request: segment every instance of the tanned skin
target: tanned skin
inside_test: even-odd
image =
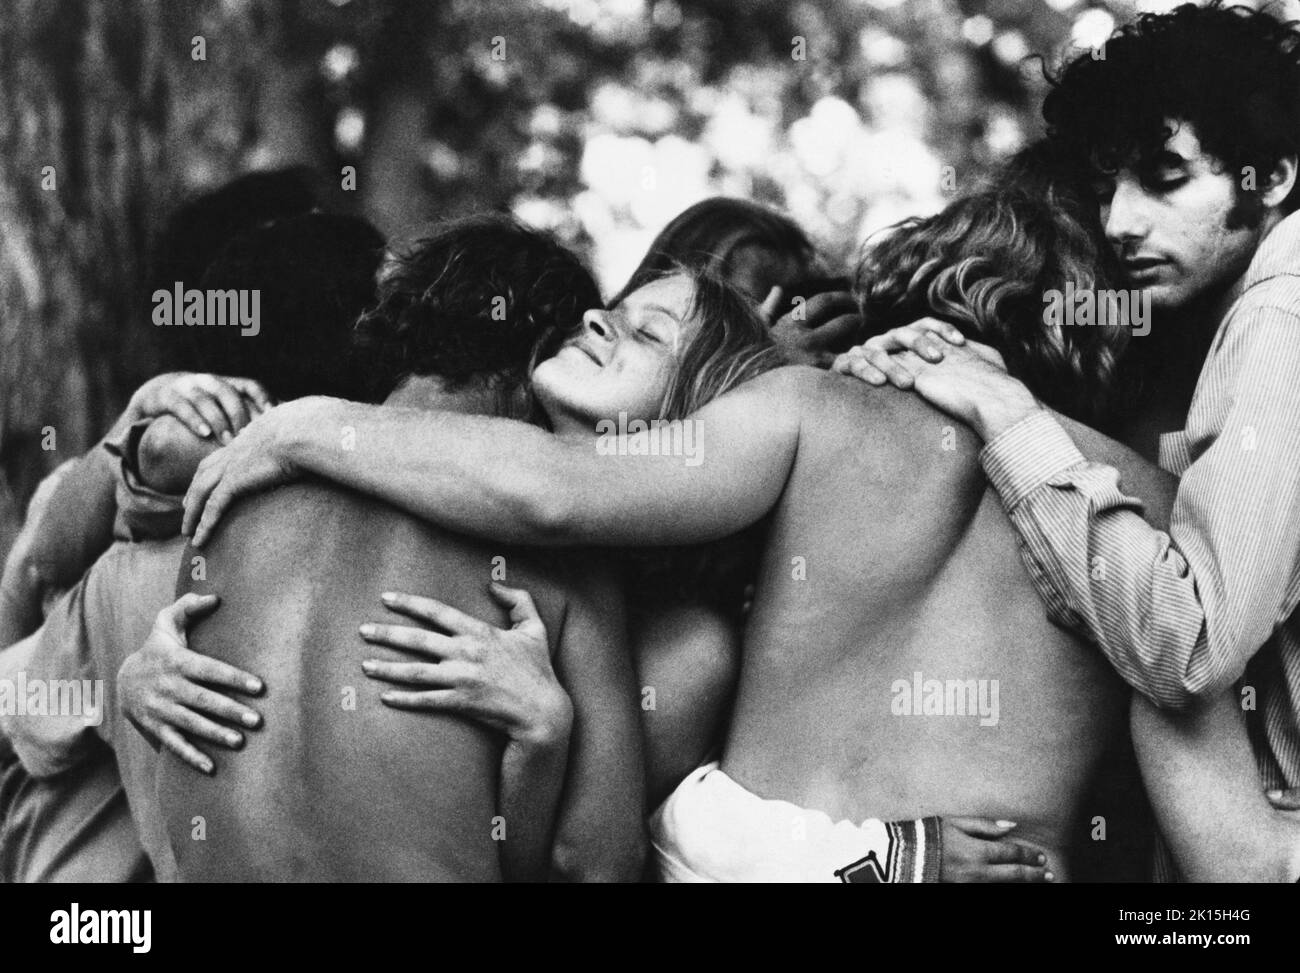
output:
[[[576,557],[541,559],[506,545],[480,543],[419,522],[392,507],[332,485],[315,482],[286,487],[241,505],[202,552],[186,551],[179,590],[220,594],[221,608],[192,628],[190,648],[261,676],[267,691],[258,704],[264,727],[205,778],[168,753],[161,760],[157,784],[182,879],[205,881],[484,881],[545,877],[550,863],[560,877],[628,879],[639,874],[642,849],[642,769],[634,685],[616,576]],[[360,663],[368,657],[410,662],[402,653],[362,642],[358,626],[383,614],[380,592],[419,592],[504,629],[512,624],[502,606],[490,597],[485,584],[496,564],[506,565],[508,583],[529,590],[545,623],[556,671],[574,706],[571,742],[556,764],[551,755],[512,754],[501,735],[457,714],[401,711],[380,704],[384,684],[366,679]],[[512,762],[532,783],[512,796],[505,784]],[[193,581],[192,559],[202,554],[205,580]],[[204,819],[205,840],[193,840],[196,819]]]
[[[1041,847],[1057,880],[1069,877],[1065,856],[1086,788],[1111,735],[1123,730],[1127,691],[1096,652],[1048,622],[1018,554],[1015,533],[982,475],[974,436],[912,395],[872,390],[856,380],[795,366],[758,377],[699,410],[707,453],[698,467],[630,445],[612,458],[520,424],[308,400],[279,418],[274,442],[239,442],[206,462],[190,492],[187,521],[200,543],[233,495],[306,472],[317,472],[430,519],[481,536],[537,544],[676,544],[726,536],[772,510],[769,544],[744,641],[740,686],[721,768],[761,797],[785,799],[848,820],[909,818],[958,812],[1017,821],[1016,839]],[[892,686],[918,671],[926,678],[999,680],[1000,712],[997,726],[980,726],[978,717],[894,716]],[[1164,523],[1173,481],[1124,448],[1085,428],[1071,426],[1085,453],[1120,469],[1126,489],[1146,499],[1153,523]],[[365,451],[345,455],[324,445],[333,428],[354,426]],[[407,455],[400,467],[376,471],[376,458],[400,447]],[[807,579],[796,581],[791,558],[803,557]]]

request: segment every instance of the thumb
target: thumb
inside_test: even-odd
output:
[[[945,816],[944,820],[961,831],[973,837],[994,840],[1000,839],[1010,833],[1016,826],[1015,822],[1004,820],[998,820],[976,817],[957,817]]]
[[[156,626],[184,643],[189,625],[194,621],[212,612],[220,604],[220,597],[214,594],[206,594],[188,593],[158,613]]]
[[[508,609],[513,628],[519,629],[534,624],[545,629],[533,599],[529,592],[523,589],[509,587],[493,580],[489,586],[491,593],[496,600]]]
[[[783,290],[780,286],[773,286],[760,306],[760,312],[766,321],[770,324],[776,320],[782,302]]]

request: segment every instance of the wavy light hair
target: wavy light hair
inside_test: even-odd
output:
[[[1072,283],[1075,291],[1109,289],[1106,256],[1096,237],[1055,192],[1029,194],[1011,189],[978,192],[954,201],[938,215],[898,223],[883,239],[868,245],[858,271],[858,294],[868,334],[877,334],[927,315],[953,322],[966,335],[997,348],[1012,372],[1046,403],[1072,417],[1095,425],[1110,413],[1117,388],[1117,364],[1128,337],[1128,328],[1113,326],[1050,327],[1042,320],[1046,294]]]
[[[687,315],[698,323],[695,331],[683,350],[660,404],[658,419],[682,419],[742,383],[785,363],[765,323],[750,301],[738,290],[711,272],[687,269],[683,266],[656,275],[661,277],[681,273],[691,278],[694,294]]]

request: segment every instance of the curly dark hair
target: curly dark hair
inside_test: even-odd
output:
[[[383,399],[411,375],[438,375],[456,388],[478,379],[504,392],[525,388],[534,348],[557,329],[572,329],[586,309],[602,306],[598,286],[579,259],[551,235],[528,227],[508,216],[491,214],[467,217],[439,223],[408,247],[390,254],[380,278],[378,304],[356,322],[356,343],[369,362],[375,396]]]
[[[867,330],[876,334],[928,315],[952,322],[967,335],[995,347],[1006,359],[1008,368],[1045,402],[1074,418],[1094,424],[1108,416],[1117,388],[1117,361],[1128,337],[1125,327],[1047,327],[1043,321],[1044,295],[1072,283],[1079,292],[1109,288],[1101,240],[1049,189],[1030,193],[1010,187],[960,196],[934,217],[905,219],[880,240],[868,245],[859,268],[857,291]]]
[[[1215,1],[1205,6],[1186,4],[1164,14],[1145,14],[1117,30],[1099,51],[1079,54],[1048,79],[1052,87],[1042,107],[1050,138],[1062,146],[1064,153],[1097,171],[1110,174],[1135,157],[1140,167],[1151,167],[1166,140],[1173,134],[1169,119],[1193,125],[1203,150],[1236,177],[1249,165],[1259,176],[1260,189],[1247,191],[1238,180],[1239,200],[1256,210],[1265,175],[1283,158],[1300,154],[1300,36],[1293,23],[1283,23],[1269,13]],[[1287,213],[1300,205],[1299,186],[1282,203]]]

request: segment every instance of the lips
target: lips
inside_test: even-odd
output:
[[[575,341],[565,345],[563,349],[572,349],[582,354],[588,358],[599,367],[603,367],[603,363],[599,357],[589,348],[581,342]]]
[[[1138,257],[1127,257],[1122,260],[1123,266],[1127,269],[1140,270],[1167,263],[1167,260],[1161,258],[1140,256]]]
[[[1125,259],[1120,263],[1124,272],[1129,278],[1141,278],[1155,275],[1160,269],[1168,265],[1168,261],[1160,258],[1148,257],[1135,257]]]

